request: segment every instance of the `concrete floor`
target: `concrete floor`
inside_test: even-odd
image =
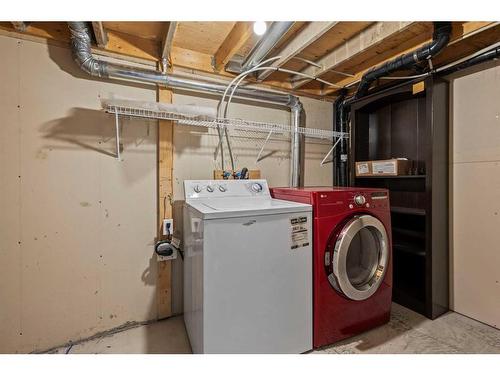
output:
[[[500,330],[496,329],[454,312],[450,312],[433,321],[429,320],[422,316],[397,304],[393,304],[391,321],[387,324],[350,339],[320,349],[313,352],[318,354],[331,353],[408,353],[500,353]],[[138,327],[71,346],[59,348],[56,353],[158,353],[173,354],[191,353],[182,316],[178,316],[155,323]]]

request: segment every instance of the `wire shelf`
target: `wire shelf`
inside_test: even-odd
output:
[[[281,134],[292,133],[294,129],[289,125],[274,123],[251,121],[239,119],[233,119],[215,118],[203,115],[191,115],[165,111],[146,109],[138,107],[107,104],[104,108],[106,112],[120,116],[126,116],[140,118],[175,121],[182,125],[197,126],[211,128],[225,128],[245,131]],[[349,134],[345,132],[339,132],[320,129],[299,127],[298,133],[308,137],[332,141],[341,138],[348,138]]]

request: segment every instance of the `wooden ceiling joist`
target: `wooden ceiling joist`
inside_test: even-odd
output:
[[[465,22],[461,24],[457,23],[453,25],[451,38],[449,44],[442,52],[432,59],[435,68],[450,62],[454,61],[486,46],[499,41],[500,29],[500,23],[496,22]],[[380,65],[393,59],[402,54],[408,53],[419,48],[432,40],[430,32],[426,34],[424,39],[417,37],[402,44],[403,49],[391,54],[386,51],[378,56],[384,58],[375,60],[376,56],[366,60],[366,65],[351,78],[346,78],[336,81],[337,84],[344,86],[349,86],[354,89],[364,74],[374,66]],[[336,88],[327,88],[322,91],[321,95],[329,95],[334,94],[339,90]],[[316,94],[321,94],[317,90]],[[315,92],[310,89],[309,92]]]
[[[96,40],[97,45],[101,48],[105,48],[108,42],[108,38],[106,30],[104,27],[102,22],[98,21],[93,21],[92,24],[93,29]]]
[[[229,61],[252,36],[253,31],[251,22],[237,22],[234,26],[217,51],[214,56],[214,67],[216,71],[221,71],[224,67]]]
[[[162,43],[162,47],[161,58],[164,63],[167,62],[168,66],[172,66],[171,52],[175,35],[177,28],[177,22],[172,20],[169,24],[165,37]]]
[[[274,67],[280,67],[286,64],[291,59],[295,57],[306,48],[317,40],[338,23],[339,22],[312,22],[306,26],[287,44],[275,55],[282,57],[271,64]],[[265,80],[273,71],[264,71],[258,75],[258,80]]]
[[[311,66],[305,68],[302,72],[317,78],[335,68],[343,62],[351,58],[355,55],[391,37],[400,32],[412,24],[412,22],[377,22],[365,29],[348,40],[317,61],[316,61],[322,68]],[[311,81],[311,79],[304,79],[293,84],[293,89],[298,89]]]
[[[356,88],[356,84],[367,71],[400,55],[415,50],[432,39],[433,22],[296,22],[288,34],[271,51],[270,56],[283,56],[272,65],[296,71],[301,71],[343,87],[347,86],[351,91]],[[236,55],[244,55],[258,40],[249,22],[177,22],[177,28],[171,28],[167,33],[167,27],[176,22],[92,22],[98,46],[91,47],[93,53],[151,66],[156,66],[166,56],[173,67],[203,74],[216,75],[228,78],[235,76],[224,70],[224,65]],[[443,66],[499,42],[500,26],[499,22],[452,22],[452,33],[449,45],[438,55],[431,59],[434,67]],[[259,85],[264,88],[272,88],[295,94],[333,101],[339,88],[329,87],[313,79],[298,80],[296,76],[283,72],[259,75]],[[30,22],[23,31],[15,29],[11,22],[0,22],[0,35],[65,47],[69,47],[70,36],[66,22]],[[253,76],[249,81],[257,83]],[[413,74],[407,71],[400,75]],[[175,29],[175,38],[171,35]],[[214,63],[218,70],[214,72]]]

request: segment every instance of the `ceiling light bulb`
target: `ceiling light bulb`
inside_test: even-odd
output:
[[[253,29],[256,35],[263,35],[266,31],[267,30],[267,26],[265,22],[263,21],[256,21],[255,23],[254,21]]]

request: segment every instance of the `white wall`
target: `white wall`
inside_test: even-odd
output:
[[[500,226],[500,66],[492,67],[490,64],[489,68],[455,79],[452,88],[452,114],[453,118],[452,137],[452,233],[453,245],[451,255],[451,309],[493,326],[500,327],[500,247],[498,239],[498,233]]]
[[[156,318],[156,263],[152,262],[152,246],[156,233],[156,123],[143,121],[125,122],[123,126],[124,148],[124,162],[118,162],[114,157],[114,119],[100,110],[100,97],[119,95],[142,100],[155,100],[156,92],[153,88],[135,87],[87,79],[74,64],[67,49],[0,36],[0,195],[0,353],[27,352],[42,350],[103,331],[130,321],[142,321]]]
[[[141,100],[156,100],[154,87],[91,79],[75,66],[68,49],[0,36],[0,208],[0,353],[39,351],[90,336],[128,322],[155,319],[157,315],[155,284],[158,270],[152,254],[156,230],[156,121],[123,120],[124,161],[118,162],[114,157],[114,118],[101,111],[100,98],[119,97]],[[182,200],[182,181],[186,178],[212,178],[215,137],[202,130],[176,125],[174,139],[174,200]],[[289,184],[289,145],[287,141],[273,142],[266,148],[267,152],[278,151],[255,165],[259,142],[234,137],[235,149],[242,166],[260,169],[273,186]],[[307,144],[305,184],[316,185],[332,184],[331,164],[319,168],[319,163],[330,147]],[[289,111],[237,103],[232,107],[230,116],[265,121],[289,123]],[[308,126],[331,129],[333,105],[304,98]],[[182,312],[182,261],[174,263],[174,311]],[[175,93],[175,103],[201,103],[215,106],[215,100]]]

